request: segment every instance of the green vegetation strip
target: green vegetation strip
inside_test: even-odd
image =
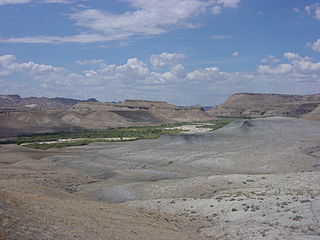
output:
[[[114,128],[99,130],[87,130],[72,132],[64,132],[40,134],[35,134],[30,136],[18,137],[15,139],[4,141],[0,141],[0,144],[14,144],[23,145],[30,148],[41,149],[45,150],[51,148],[62,148],[72,146],[80,146],[95,142],[117,142],[130,141],[142,139],[154,139],[167,134],[176,134],[182,132],[180,129],[168,129],[168,128],[180,126],[191,123],[179,123],[180,124],[166,124],[159,126],[141,127]],[[213,130],[220,128],[236,119],[220,119],[218,120],[214,120],[207,122],[192,123],[192,124],[199,125],[198,127],[210,128]],[[72,139],[72,141],[54,142],[53,141],[57,141],[60,139]],[[119,140],[112,140],[112,138],[119,138]],[[50,142],[51,140],[54,143],[41,143],[44,142]],[[107,139],[111,137],[111,141]]]

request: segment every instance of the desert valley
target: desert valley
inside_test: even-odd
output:
[[[319,113],[320,95],[297,96],[293,95],[243,93],[232,95],[222,104],[205,111],[200,107],[178,107],[164,102],[131,100],[120,103],[102,103],[92,99],[81,101],[69,99],[29,98],[1,95],[1,126],[0,165],[0,239],[217,239],[319,239],[320,209],[320,130]],[[99,133],[110,134],[106,129],[113,129],[114,141],[106,141],[107,138],[94,138],[84,144],[77,144],[77,133],[87,134],[86,139],[90,139],[90,135]],[[50,138],[61,137],[66,140],[55,145],[50,145]],[[155,135],[138,135],[142,128],[143,133],[162,130]],[[68,146],[62,145],[69,141],[72,135],[75,141]],[[135,138],[128,141],[124,138],[130,133]],[[32,142],[44,138],[48,142]],[[56,131],[67,135],[54,135]]]
[[[0,240],[320,240],[320,0],[55,0],[0,0]]]

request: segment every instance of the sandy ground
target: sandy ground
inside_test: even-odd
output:
[[[120,143],[99,143],[63,149],[61,153],[57,150],[43,151],[8,145],[0,147],[0,186],[1,206],[0,219],[3,239],[58,239],[99,239],[199,239],[203,238],[232,239],[319,239],[320,213],[320,122],[286,118],[267,118],[236,121],[221,129],[209,133],[186,134],[164,136],[159,139]],[[36,217],[30,221],[30,215]]]
[[[164,129],[175,129],[184,131],[184,134],[194,134],[210,132],[213,129],[209,128],[207,128],[203,127],[207,124],[204,123],[202,124],[185,125],[175,127],[167,128]]]

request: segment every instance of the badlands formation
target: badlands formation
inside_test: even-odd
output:
[[[238,120],[218,130],[204,133],[163,136],[158,139],[116,143],[96,143],[85,146],[43,151],[29,149],[14,145],[1,145],[0,150],[0,239],[196,239],[319,239],[320,211],[320,122],[292,118],[273,117],[264,119]]]
[[[211,116],[251,116],[263,118],[237,120],[215,131],[203,128],[199,131],[192,125],[180,126],[193,132],[162,136],[157,139],[126,142],[106,142],[59,149],[37,150],[13,144],[0,145],[0,240],[31,239],[60,239],[64,240],[75,239],[112,239],[213,239],[231,240],[281,239],[320,239],[320,122],[306,119],[316,119],[319,115],[319,95],[300,96],[278,95],[237,94],[230,97],[227,102],[208,111]],[[101,103],[90,100],[84,102],[56,99],[42,99],[42,106],[37,99],[27,100],[15,99],[15,106],[3,104],[0,116],[2,137],[28,132],[38,132],[61,129],[101,128],[108,126],[125,126],[183,122],[205,121],[213,119],[199,107],[189,108],[177,107],[164,102],[138,101],[131,100],[120,103]]]

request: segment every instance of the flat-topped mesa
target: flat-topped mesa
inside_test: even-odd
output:
[[[98,111],[116,111],[120,110],[125,111],[146,110],[157,109],[174,109],[179,108],[174,105],[165,102],[159,101],[136,100],[135,100],[126,100],[123,102],[117,103],[113,103],[89,102],[91,103],[85,102],[80,102],[73,106],[72,109],[76,111],[87,111],[91,110]]]
[[[314,110],[320,103],[320,94],[304,95],[275,94],[252,93],[238,93],[232,95],[223,103],[215,107],[208,110],[207,112],[210,116],[239,117],[260,117],[277,116],[300,117]]]
[[[126,99],[121,105],[123,105],[133,107],[140,107],[157,108],[176,108],[176,106],[163,101],[159,101],[141,100],[130,100]]]
[[[114,103],[106,102],[108,103],[94,102],[80,102],[73,106],[70,110],[82,112],[95,111],[137,111],[139,110],[162,111],[177,110],[175,111],[185,112],[193,110],[198,110],[196,111],[202,112],[206,114],[204,110],[201,106],[183,107],[173,105],[163,101],[158,101],[138,100],[125,100],[124,102]]]

